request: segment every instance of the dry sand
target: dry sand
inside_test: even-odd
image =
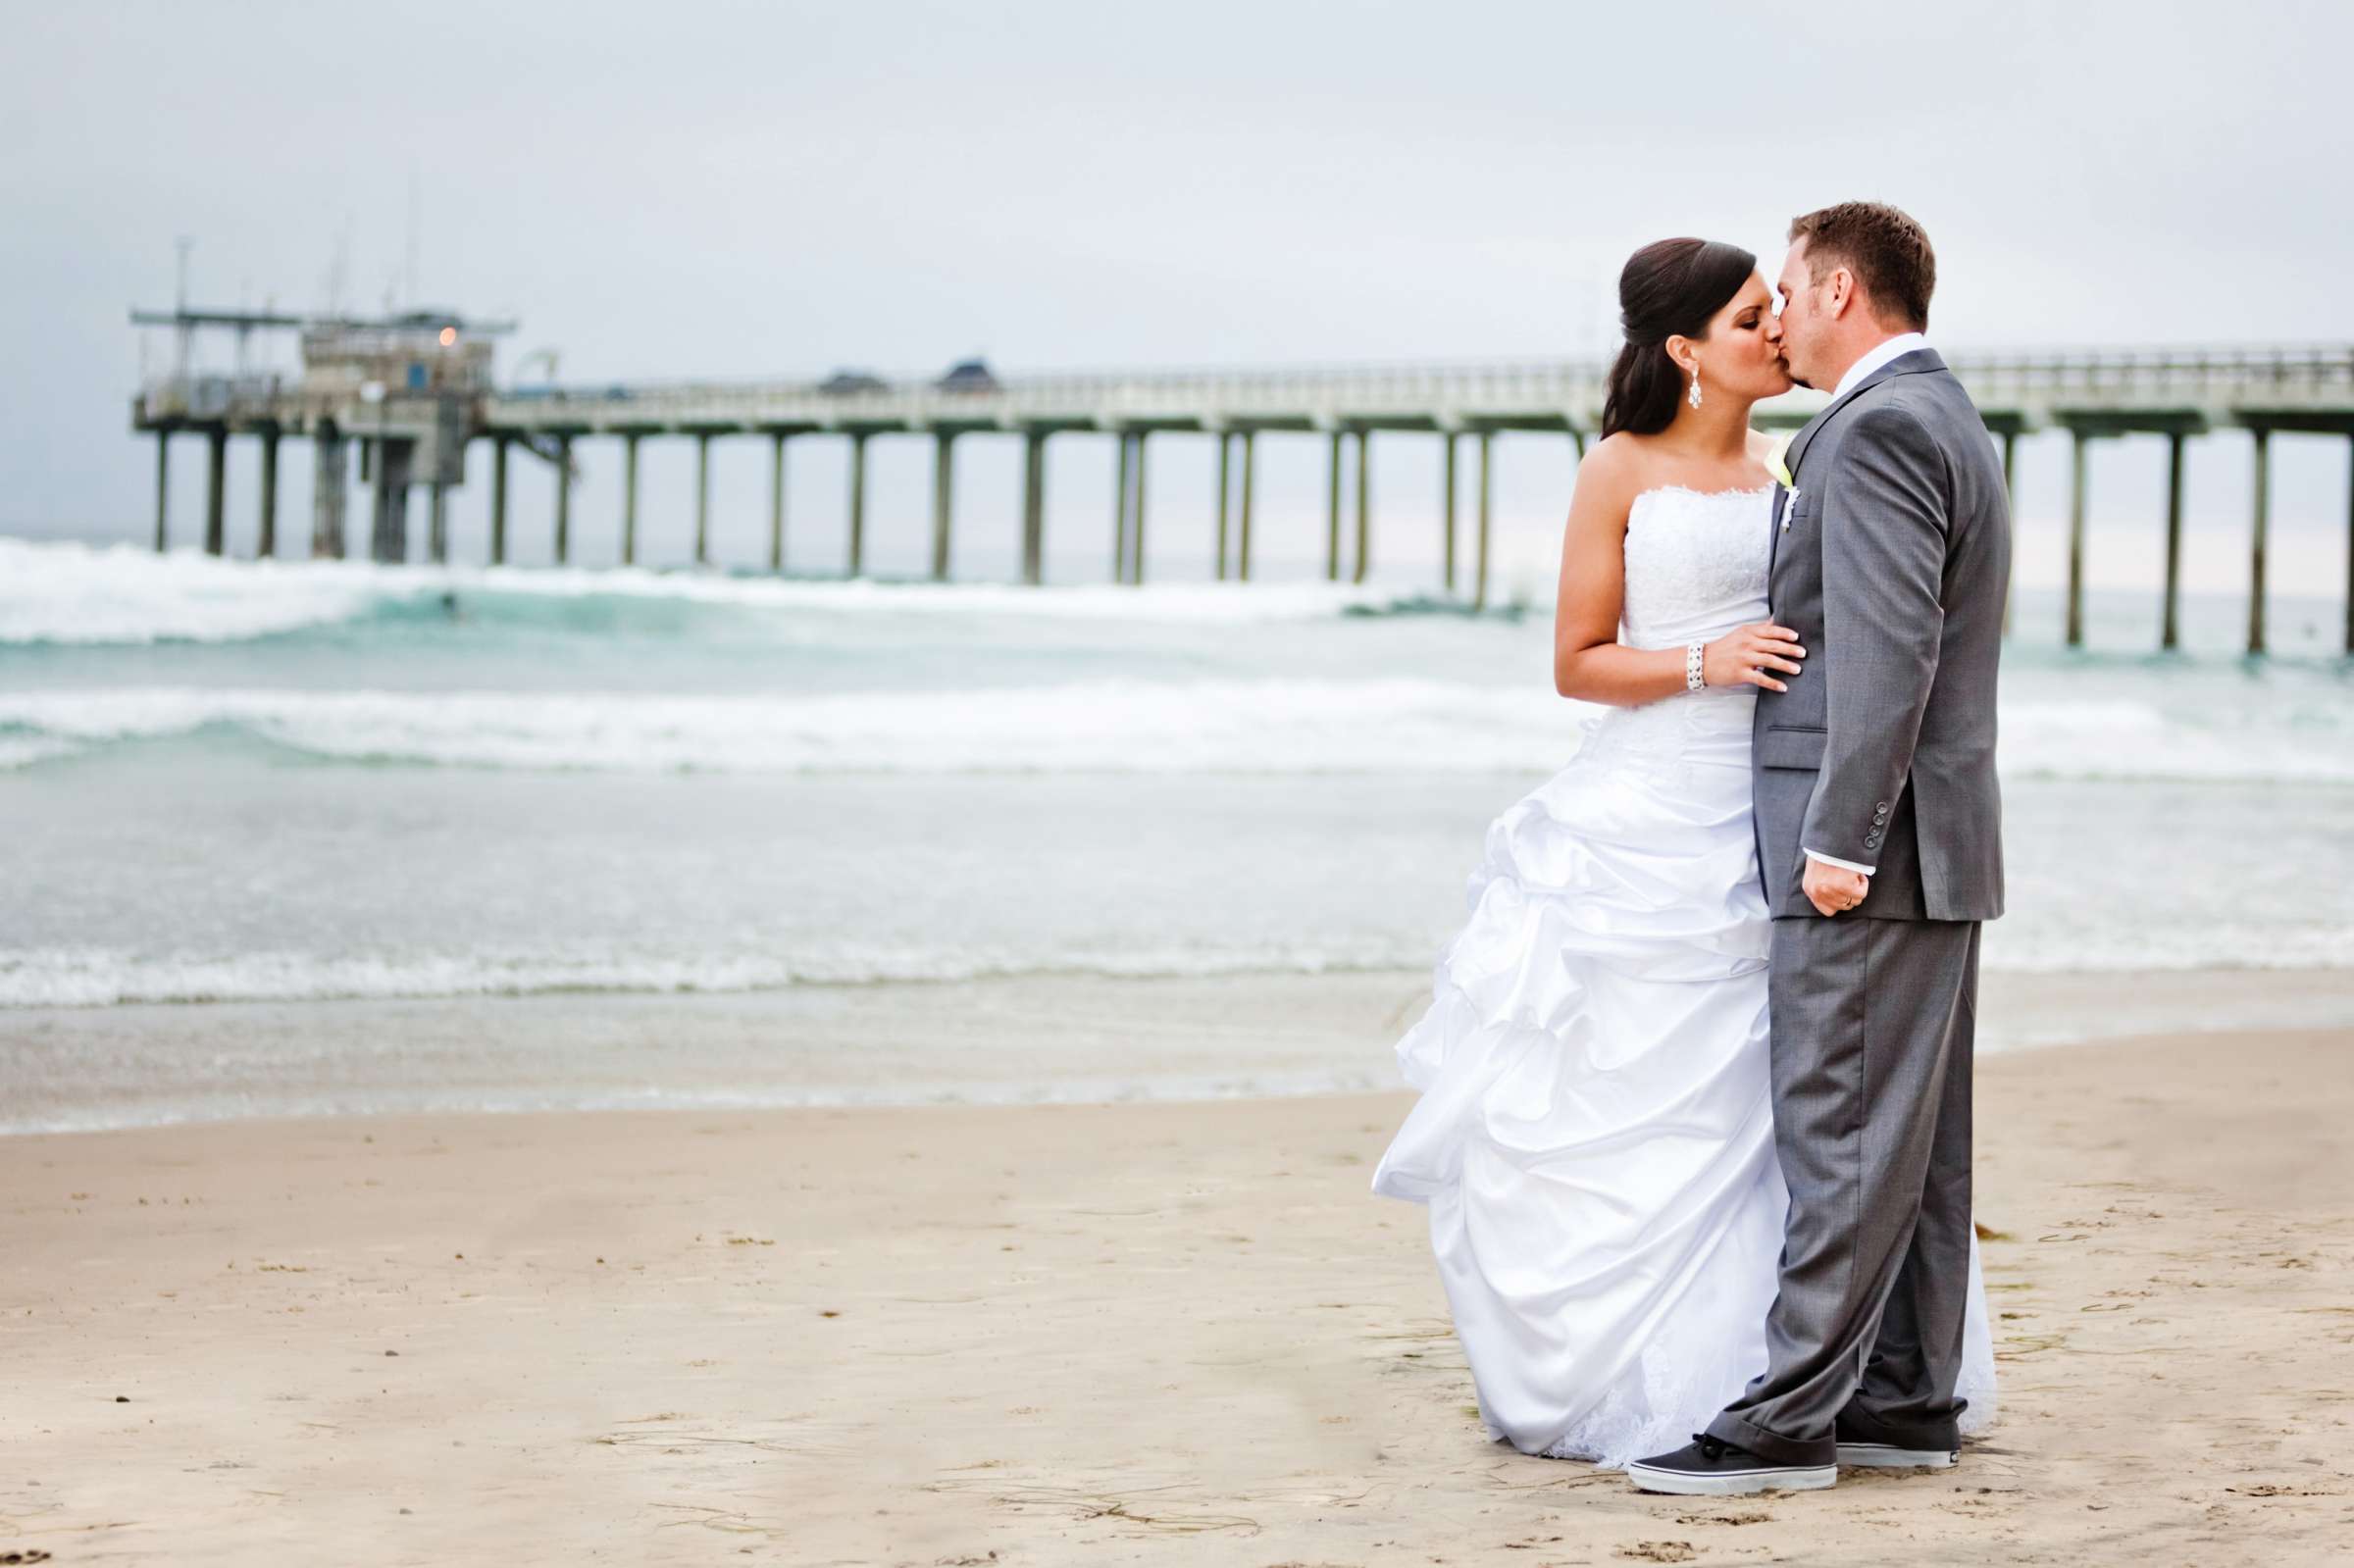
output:
[[[2346,1560],[2354,1512],[2354,1033],[2138,1039],[2000,1056],[1980,1064],[1980,1214],[2003,1377],[2001,1423],[1945,1476],[1850,1475],[1833,1492],[1715,1504],[1641,1496],[1616,1476],[1483,1442],[1416,1208],[1368,1195],[1369,1168],[1409,1102],[1404,1093],[1160,1104],[447,1116],[243,1123],[0,1139],[8,1211],[0,1394],[0,1547],[77,1563],[266,1564],[678,1562],[1314,1565],[1658,1562],[2275,1564]]]

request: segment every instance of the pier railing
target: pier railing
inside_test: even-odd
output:
[[[486,412],[490,423],[531,430],[572,425],[593,430],[633,426],[909,430],[939,427],[1107,427],[1135,423],[1176,428],[1316,428],[1341,420],[1374,420],[1426,430],[1486,415],[1559,422],[1564,411],[1596,402],[1602,385],[1599,366],[1535,360],[1517,363],[1292,367],[1130,373],[1054,373],[1001,378],[978,386],[944,385],[930,379],[903,378],[837,388],[812,380],[657,381],[602,386],[510,387],[493,396]]]
[[[1591,430],[1599,422],[1606,368],[1599,360],[1532,360],[1050,373],[998,378],[977,385],[951,386],[927,378],[861,378],[843,387],[812,379],[679,379],[499,388],[480,399],[483,431],[894,429],[1119,427],[1324,429],[1342,425],[1433,430],[1534,427]],[[2084,413],[2195,412],[2216,426],[2241,423],[2245,411],[2354,406],[2354,346],[2261,347],[1956,353],[1948,358],[1986,413],[2037,426]],[[314,388],[279,376],[172,376],[147,382],[133,416],[138,424],[225,422],[296,426],[354,395],[351,388]],[[1821,398],[1804,390],[1766,411],[1779,423],[1804,417]]]
[[[488,423],[521,429],[658,427],[921,430],[945,426],[1157,426],[1200,429],[1325,429],[1340,425],[1415,429],[1546,428],[1591,430],[1599,425],[1606,368],[1598,361],[1534,360],[1518,362],[1329,366],[1023,376],[976,388],[948,387],[911,377],[839,389],[807,380],[664,381],[502,390],[487,404]],[[2095,413],[2152,411],[2195,412],[2212,424],[2235,424],[2242,404],[2265,409],[2354,404],[2354,348],[2282,347],[2128,352],[1955,354],[1951,363],[1988,413],[2029,426],[2058,422],[2073,408]],[[1822,399],[1802,391],[1771,410],[1778,424],[1805,418]]]
[[[2013,353],[1958,353],[1949,361],[1976,398],[2022,399],[2047,405],[2064,404],[2076,393],[2109,400],[2121,395],[2194,406],[2226,406],[2240,398],[2272,399],[2282,393],[2318,399],[2354,397],[2354,347],[2298,346]]]

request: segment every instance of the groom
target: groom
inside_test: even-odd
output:
[[[1876,203],[1845,203],[1795,219],[1780,282],[1782,350],[1794,379],[1834,394],[1790,446],[1786,470],[1796,486],[1777,498],[1769,582],[1771,616],[1809,649],[1805,677],[1758,696],[1752,750],[1760,865],[1773,921],[1769,977],[1770,1056],[1777,1155],[1791,1196],[1776,1298],[1767,1318],[1768,1366],[1691,1446],[1629,1466],[1643,1491],[1714,1495],[1832,1486],[1839,1464],[1943,1467],[1954,1463],[1970,1243],[1971,1068],[1980,924],[2003,912],[2000,807],[1995,767],[1997,669],[2011,547],[2007,487],[1986,430],[1961,384],[1923,338],[1935,264],[1925,233],[1904,212]]]

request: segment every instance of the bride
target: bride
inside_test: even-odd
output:
[[[1682,237],[1638,250],[1619,279],[1626,341],[1611,373],[1601,439],[1580,467],[1566,526],[1557,609],[1554,678],[1561,695],[1607,707],[1568,766],[1493,821],[1467,891],[1468,919],[1437,964],[1432,1003],[1396,1048],[1406,1081],[1422,1093],[1376,1168],[1373,1191],[1428,1204],[1432,1243],[1488,1433],[1529,1453],[1621,1464],[1685,1442],[1763,1371],[1788,1195],[1774,1154],[1768,1071],[1766,971],[1769,930],[1752,820],[1751,727],[1756,691],[1804,678],[1806,650],[1767,618],[1771,443],[1748,426],[1752,404],[1789,390],[1770,295],[1749,251]],[[1973,1242],[1964,1372],[1965,1433],[1992,1419],[1993,1356]],[[1699,689],[1688,686],[1687,647],[1705,638]]]

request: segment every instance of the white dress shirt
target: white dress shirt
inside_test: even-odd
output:
[[[1902,355],[1927,346],[1925,336],[1918,331],[1909,331],[1890,337],[1866,352],[1843,375],[1832,395],[1834,401],[1844,396],[1882,366]],[[1804,851],[1810,858],[1868,876],[1875,874],[1877,868],[1819,853],[1809,848]]]
[[[1907,353],[1927,347],[1925,335],[1919,331],[1908,331],[1888,338],[1866,352],[1845,373],[1832,393],[1833,401],[1845,395],[1882,366]]]

